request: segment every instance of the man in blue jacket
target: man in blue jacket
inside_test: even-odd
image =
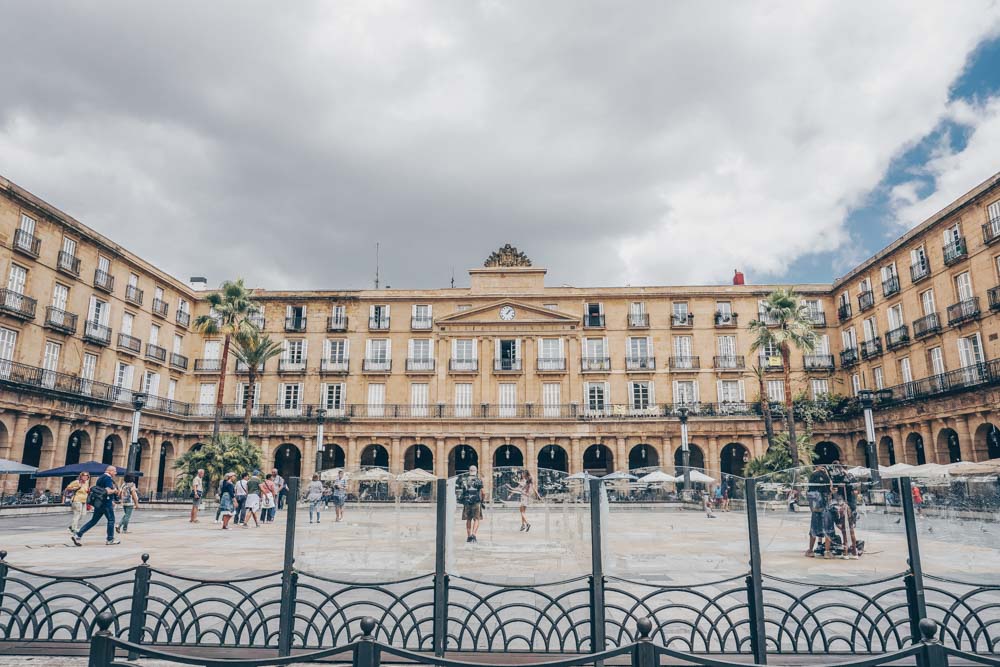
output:
[[[118,545],[121,541],[116,539],[114,530],[115,524],[114,501],[118,493],[114,480],[117,471],[115,466],[108,466],[104,474],[100,476],[92,488],[88,501],[93,507],[93,513],[91,519],[77,532],[72,535],[71,539],[76,546],[82,546],[82,536],[103,518],[107,519],[107,545]]]

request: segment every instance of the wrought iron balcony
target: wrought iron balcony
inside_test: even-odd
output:
[[[930,276],[931,272],[930,270],[929,261],[926,260],[910,265],[911,282],[914,283],[918,282]]]
[[[182,310],[177,310],[175,314],[175,320],[178,325],[187,328],[190,324],[190,313]]]
[[[249,365],[242,361],[237,360],[235,369],[237,374],[245,374],[249,373]],[[265,363],[263,362],[257,365],[256,373],[261,374],[265,372]]]
[[[38,258],[40,251],[40,239],[32,234],[20,229],[16,229],[14,235],[13,244],[13,249],[34,258]]]
[[[111,328],[94,321],[86,320],[84,326],[84,331],[83,336],[84,340],[97,344],[106,346],[110,345],[112,334]]]
[[[407,372],[412,373],[433,373],[435,369],[435,360],[426,358],[407,358],[405,367]]]
[[[841,366],[844,368],[848,368],[855,365],[859,362],[858,352],[856,348],[847,348],[840,352]]]
[[[180,369],[185,370],[188,368],[189,362],[188,357],[178,353],[171,353],[170,358],[170,366]]]
[[[628,356],[626,359],[626,369],[630,371],[651,371],[655,370],[655,357],[651,356],[640,356],[634,357]]]
[[[873,292],[869,291],[859,293],[858,297],[859,312],[863,312],[873,307],[874,305],[874,297]]]
[[[478,373],[478,359],[449,359],[449,371],[457,373]]]
[[[713,356],[713,367],[717,370],[741,370],[745,368],[745,358],[741,355],[722,355],[722,356]]]
[[[500,359],[494,359],[494,372],[509,372],[516,373],[522,371],[521,359],[498,358]]]
[[[898,276],[894,275],[882,282],[882,288],[884,297],[889,297],[897,294],[900,290],[900,284]]]
[[[605,328],[605,315],[600,315],[584,314],[583,326],[586,328]]]
[[[348,323],[348,319],[346,316],[338,317],[331,316],[327,318],[327,331],[332,332],[343,332],[347,330]]]
[[[669,359],[669,368],[675,371],[696,370],[700,369],[700,357],[696,356],[671,356]]]
[[[117,349],[120,351],[135,355],[141,354],[141,341],[139,338],[120,332],[117,341]]]
[[[390,326],[390,318],[386,315],[381,317],[369,317],[369,330],[388,330]]]
[[[809,320],[814,327],[822,328],[827,326],[827,321],[824,312],[807,310],[805,313],[805,318]]]
[[[97,268],[94,275],[94,286],[97,288],[109,293],[112,293],[114,289],[114,277],[110,274]]]
[[[806,354],[804,357],[804,366],[806,370],[834,370],[834,356],[831,354]]]
[[[759,357],[759,366],[765,371],[781,371],[784,367],[781,356],[777,354],[773,355],[767,355],[761,354]]]
[[[166,362],[167,354],[167,350],[160,346],[147,343],[146,350],[146,357],[148,360],[162,364]]]
[[[136,305],[142,305],[144,295],[143,291],[134,285],[126,285],[124,299]]]
[[[345,358],[332,359],[328,358],[321,361],[321,366],[320,371],[323,373],[347,373],[349,368],[349,360]]]
[[[914,321],[912,324],[913,335],[915,339],[919,339],[937,333],[941,330],[941,325],[937,312],[927,315]]]
[[[68,334],[76,334],[78,315],[50,306],[46,308],[45,327]]]
[[[601,356],[597,357],[581,357],[581,371],[586,372],[606,372],[610,370],[610,358],[605,356]]]
[[[1000,310],[1000,286],[989,289],[987,293],[988,297],[989,307],[991,311]]]
[[[688,328],[693,327],[694,315],[690,313],[686,315],[680,315],[675,313],[671,315],[671,328]]]
[[[411,317],[411,330],[428,330],[432,328],[433,323],[433,319],[429,317]]]
[[[566,372],[566,359],[561,357],[557,358],[547,357],[549,358],[537,358],[537,372]]]
[[[649,315],[646,313],[629,313],[628,318],[628,324],[629,328],[649,328]]]
[[[961,237],[956,240],[947,244],[943,247],[944,263],[949,266],[960,261],[968,256],[967,247],[964,237]]]
[[[221,370],[221,359],[213,358],[204,358],[200,359],[195,359],[194,368],[194,372],[217,373]]]
[[[870,359],[881,355],[883,351],[882,343],[880,338],[872,338],[874,339],[866,340],[861,342],[861,358],[864,360]]]
[[[0,310],[5,314],[24,320],[30,320],[34,319],[37,305],[37,300],[10,289],[4,288],[0,290]]]
[[[852,317],[852,311],[850,303],[841,303],[838,307],[838,319],[842,322],[847,320]]]
[[[901,325],[900,327],[890,330],[885,334],[886,346],[887,350],[893,350],[909,343],[910,341],[909,328],[905,325]]]
[[[1000,218],[994,218],[982,226],[984,241],[988,246],[1000,239]]]
[[[57,269],[74,277],[79,277],[80,273],[81,260],[77,257],[64,251],[60,251],[57,260]]]
[[[306,329],[307,321],[307,317],[285,317],[285,331],[292,332],[304,332]]]
[[[153,314],[165,318],[168,316],[169,304],[163,300],[154,298],[151,304]]]
[[[774,326],[778,326],[779,322],[778,318],[768,312],[764,311],[758,311],[757,321],[758,321],[769,327]]]
[[[363,362],[362,372],[387,373],[391,372],[391,359],[373,359],[365,358]]]
[[[738,314],[733,312],[726,312],[716,311],[714,315],[714,323],[716,327],[723,328],[730,328],[738,326]]]
[[[303,358],[299,359],[295,359],[279,358],[278,367],[278,373],[305,373],[307,365],[307,360]]]
[[[961,324],[965,322],[977,319],[980,315],[980,306],[978,297],[973,297],[959,302],[948,307],[947,313],[949,327]]]

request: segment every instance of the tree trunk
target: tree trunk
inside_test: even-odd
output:
[[[213,426],[213,440],[217,441],[219,437],[225,384],[226,370],[230,346],[231,336],[227,333],[224,339],[224,343],[222,357],[220,362],[221,368],[220,367],[214,423]]]
[[[248,399],[245,393],[244,398],[246,404],[245,408],[243,430],[243,438],[248,441],[249,435],[249,431],[251,426],[253,405],[256,399],[256,392],[255,385],[256,377],[255,368],[248,367],[248,390],[252,393]]]
[[[760,401],[762,414],[764,419],[765,433],[768,449],[770,449],[773,445],[774,438],[773,419],[765,386],[763,374],[758,375]]]
[[[793,398],[791,390],[790,367],[790,351],[787,344],[781,344],[780,349],[782,358],[784,383],[786,416],[789,439],[789,449],[793,467],[799,467],[799,462],[798,449],[795,431],[795,424]]]

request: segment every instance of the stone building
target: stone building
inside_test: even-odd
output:
[[[268,362],[256,387],[247,387],[245,371],[230,357],[224,398],[223,431],[238,431],[247,400],[253,404],[252,439],[261,443],[266,459],[288,474],[311,474],[315,470],[317,421],[325,420],[323,467],[382,465],[395,473],[418,466],[445,476],[476,462],[484,469],[504,465],[602,471],[673,464],[679,457],[679,407],[688,408],[693,465],[732,474],[765,449],[756,367],[764,368],[764,390],[774,402],[783,399],[781,358],[773,350],[752,355],[746,323],[758,316],[758,302],[778,285],[581,288],[544,286],[545,271],[507,245],[470,273],[469,288],[294,291],[256,290],[259,328],[284,345],[283,357]],[[134,391],[149,394],[142,414],[140,467],[149,490],[172,488],[175,458],[211,435],[221,341],[196,332],[190,324],[207,309],[204,291],[193,289],[14,184],[0,177],[0,270],[9,276],[0,301],[0,456],[44,467],[92,459],[125,464]],[[813,318],[821,344],[812,354],[792,356],[794,392],[851,394],[862,388],[889,388],[876,416],[880,463],[969,460],[1000,457],[994,409],[999,378],[997,310],[1000,304],[1000,175],[986,181],[834,283],[796,286]],[[863,424],[855,414],[813,427],[822,456],[863,464]],[[11,478],[6,485],[30,488],[34,480]]]

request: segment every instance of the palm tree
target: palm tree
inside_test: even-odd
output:
[[[769,450],[774,444],[774,439],[773,418],[767,393],[764,380],[765,372],[763,366],[758,364],[752,367],[751,371],[757,379],[760,404],[765,426],[765,432],[768,448]]]
[[[219,291],[208,295],[207,300],[212,309],[209,313],[196,317],[194,324],[195,329],[206,335],[224,335],[224,343],[220,365],[213,433],[213,439],[217,441],[219,434],[227,364],[232,337],[241,332],[256,328],[248,320],[248,316],[256,309],[252,290],[247,288],[242,278],[235,281],[225,281]]]
[[[256,394],[255,386],[258,375],[258,369],[264,365],[267,361],[281,354],[283,350],[281,344],[260,333],[255,327],[238,333],[234,339],[233,354],[238,361],[246,365],[248,376],[248,386],[251,393],[244,397],[245,409],[243,431],[243,438],[248,438],[252,417],[252,410]]]
[[[781,354],[784,385],[785,415],[788,431],[788,442],[793,465],[799,466],[798,448],[791,443],[797,443],[793,407],[793,397],[791,389],[791,350],[793,346],[806,353],[814,351],[816,343],[816,336],[813,330],[813,322],[806,307],[799,302],[798,295],[791,289],[777,289],[770,293],[760,307],[760,319],[755,319],[748,324],[748,328],[754,338],[751,348],[752,352],[768,348],[777,348]]]
[[[261,449],[244,438],[234,435],[226,435],[189,451],[178,457],[173,467],[181,473],[176,486],[176,491],[183,492],[190,490],[191,481],[199,469],[205,470],[206,494],[220,483],[224,474],[231,471],[241,475],[245,472],[250,472],[261,467]]]

